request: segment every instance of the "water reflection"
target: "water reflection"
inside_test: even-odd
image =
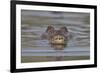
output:
[[[51,48],[52,47],[56,50],[63,50],[66,46],[66,44],[51,44]]]
[[[53,47],[57,54],[58,53],[64,53],[61,51],[65,49],[64,48],[68,45],[64,44],[51,44],[50,43],[51,47]],[[64,59],[62,58],[65,56],[55,56],[56,61],[60,61]]]

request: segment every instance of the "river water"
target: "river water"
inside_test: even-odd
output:
[[[69,12],[64,12],[46,11],[42,11],[26,10],[22,10],[21,13],[21,36],[22,58],[22,62],[38,62],[47,61],[64,60],[84,60],[89,59],[90,51],[90,15],[89,13],[85,13]],[[56,30],[60,29],[60,27],[65,26],[67,27],[70,34],[69,38],[68,39],[67,46],[62,51],[58,51],[54,50],[54,48],[50,46],[50,45],[46,39],[42,39],[41,36],[45,31],[49,25],[52,25]],[[58,58],[60,57],[58,56],[64,56],[62,57]]]

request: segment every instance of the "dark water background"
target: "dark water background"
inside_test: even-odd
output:
[[[40,11],[26,10],[22,10],[21,13],[21,37],[22,57],[21,56],[22,62],[36,62],[47,61],[64,60],[82,60],[89,59],[90,51],[90,14],[88,13],[82,13],[68,12],[64,12],[46,11]],[[57,51],[48,44],[48,40],[42,39],[41,36],[45,31],[48,26],[48,25],[52,25],[55,29],[59,29],[61,26],[65,26],[67,27],[69,32],[71,36],[69,36],[69,40],[66,47],[61,51]]]

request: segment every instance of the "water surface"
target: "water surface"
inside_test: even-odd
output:
[[[21,59],[22,57],[22,62],[26,63],[27,62],[35,62],[52,61],[69,60],[86,60],[90,58],[90,14],[88,13],[84,13],[66,12],[59,12],[47,11],[43,11],[25,10],[21,10],[21,45],[22,49],[21,54],[22,52]],[[54,50],[54,48],[49,45],[48,40],[44,39],[41,38],[42,32],[43,34],[49,25],[52,25],[55,29],[59,29],[60,27],[65,26],[67,27],[70,34],[67,45],[62,51],[58,51]]]

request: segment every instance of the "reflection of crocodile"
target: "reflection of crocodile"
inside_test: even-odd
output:
[[[42,38],[48,39],[50,44],[51,44],[51,47],[52,45],[55,49],[59,49],[59,50],[64,48],[67,42],[68,35],[68,31],[66,27],[64,26],[59,29],[61,30],[55,30],[54,27],[50,26],[48,26],[46,32],[42,34]]]

